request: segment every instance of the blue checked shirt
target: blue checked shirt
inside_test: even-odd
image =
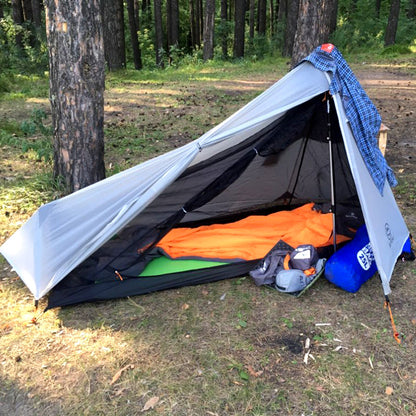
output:
[[[381,118],[376,108],[361,86],[350,68],[336,47],[330,44],[326,44],[314,49],[316,50],[303,60],[310,61],[317,69],[324,71],[331,72],[333,76],[329,91],[332,95],[339,93],[342,98],[347,117],[354,135],[356,142],[364,161],[373,180],[381,194],[383,194],[383,189],[386,178],[392,187],[397,185],[397,181],[392,170],[388,165],[378,146],[377,137],[381,123]]]

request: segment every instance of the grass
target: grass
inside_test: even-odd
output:
[[[223,415],[411,415],[416,413],[416,362],[413,348],[416,332],[414,279],[416,275],[413,263],[398,263],[393,278],[393,309],[397,326],[405,339],[400,347],[393,338],[388,315],[383,308],[383,295],[378,278],[370,279],[356,295],[340,291],[322,278],[302,297],[298,299],[253,285],[249,278],[232,279],[211,284],[166,291],[138,297],[54,309],[42,314],[47,301],[42,298],[38,312],[34,310],[32,297],[4,259],[0,258],[0,414],[93,415]],[[109,174],[134,165],[140,161],[194,139],[251,99],[287,71],[286,61],[272,62],[198,66],[151,72],[124,71],[109,75],[105,100],[106,166]],[[35,109],[46,111],[41,125],[50,126],[50,113],[43,101],[46,81],[40,80],[42,87],[26,88],[16,85],[0,99],[0,241],[4,241],[38,206],[59,196],[61,191],[51,175],[51,161],[39,156],[39,149],[48,149],[48,130],[22,128],[22,122],[35,122]],[[410,163],[399,176],[400,185],[395,192],[410,227],[414,230],[414,169]],[[405,65],[399,70],[408,73]]]

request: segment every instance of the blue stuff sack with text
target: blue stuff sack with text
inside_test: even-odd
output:
[[[365,225],[362,225],[357,231],[353,239],[333,254],[326,263],[325,268],[325,277],[331,282],[342,289],[352,293],[357,292],[361,286],[377,272],[377,267],[374,258],[374,256]]]

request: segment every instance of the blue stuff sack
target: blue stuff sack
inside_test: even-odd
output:
[[[361,286],[377,272],[377,267],[375,262],[373,253],[365,225],[362,225],[357,231],[353,239],[332,255],[325,264],[325,277],[331,282],[342,289],[352,293],[357,292]]]

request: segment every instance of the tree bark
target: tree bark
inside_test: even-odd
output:
[[[105,60],[110,71],[121,69],[126,67],[125,39],[124,24],[124,11],[123,0],[101,0],[101,7],[103,31]]]
[[[204,31],[203,50],[203,57],[204,61],[212,59],[214,55],[214,30],[215,8],[215,0],[206,0],[205,7]]]
[[[36,28],[40,28],[41,26],[41,1],[39,0],[31,0],[33,16],[33,22]]]
[[[286,25],[285,29],[284,38],[283,52],[283,56],[291,56],[292,54],[297,25],[299,10],[299,0],[293,0],[289,2],[287,9]]]
[[[179,45],[179,7],[178,0],[167,0],[167,36],[168,52],[170,49],[173,45],[175,47]]]
[[[31,0],[22,0],[23,11],[24,17],[24,21],[28,21],[32,22],[33,20],[33,15],[32,4]]]
[[[398,24],[400,11],[400,0],[391,0],[390,7],[390,11],[387,25],[385,33],[384,46],[389,46],[395,44]]]
[[[129,24],[131,43],[132,48],[133,52],[134,65],[136,70],[141,70],[142,66],[141,51],[138,36],[138,32],[137,23],[134,0],[127,0],[127,5]]]
[[[302,59],[315,49],[320,44],[328,42],[328,38],[331,32],[331,16],[333,16],[333,9],[335,6],[336,1],[327,1],[318,3],[313,0],[300,0],[299,11],[296,34],[295,36],[291,64],[292,68]]]
[[[12,0],[11,4],[12,8],[12,17],[13,21],[16,25],[20,26],[23,24],[24,20],[23,6],[22,5],[21,0]],[[15,39],[16,44],[19,48],[23,48],[23,38],[22,34],[19,30],[16,34]]]
[[[265,36],[266,32],[266,22],[267,8],[267,4],[266,0],[258,0],[258,26],[257,30],[259,35],[261,36]]]
[[[105,66],[101,17],[99,0],[45,0],[47,37],[49,49],[50,75],[50,97],[54,135],[54,175],[58,178],[62,178],[70,192],[78,190],[105,177],[103,120],[104,112],[104,88]]]
[[[163,37],[162,14],[162,9],[161,0],[154,0],[154,8],[155,30],[155,38],[156,60],[156,65],[163,68],[164,67],[163,56]]]
[[[222,55],[225,60],[228,56],[228,31],[227,24],[228,22],[227,17],[228,19],[227,12],[227,0],[221,0],[221,7],[220,14],[223,33],[222,34],[221,46],[222,50]]]
[[[249,0],[249,39],[250,43],[252,43],[254,38],[255,28],[255,0]]]
[[[278,17],[277,17],[279,22],[282,22],[286,20],[288,12],[288,3],[287,5],[288,0],[280,0],[278,6],[278,14],[277,12]]]
[[[245,39],[245,14],[246,10],[245,5],[245,0],[235,0],[235,16],[234,39],[234,43],[233,52],[234,58],[239,58],[244,57]]]

